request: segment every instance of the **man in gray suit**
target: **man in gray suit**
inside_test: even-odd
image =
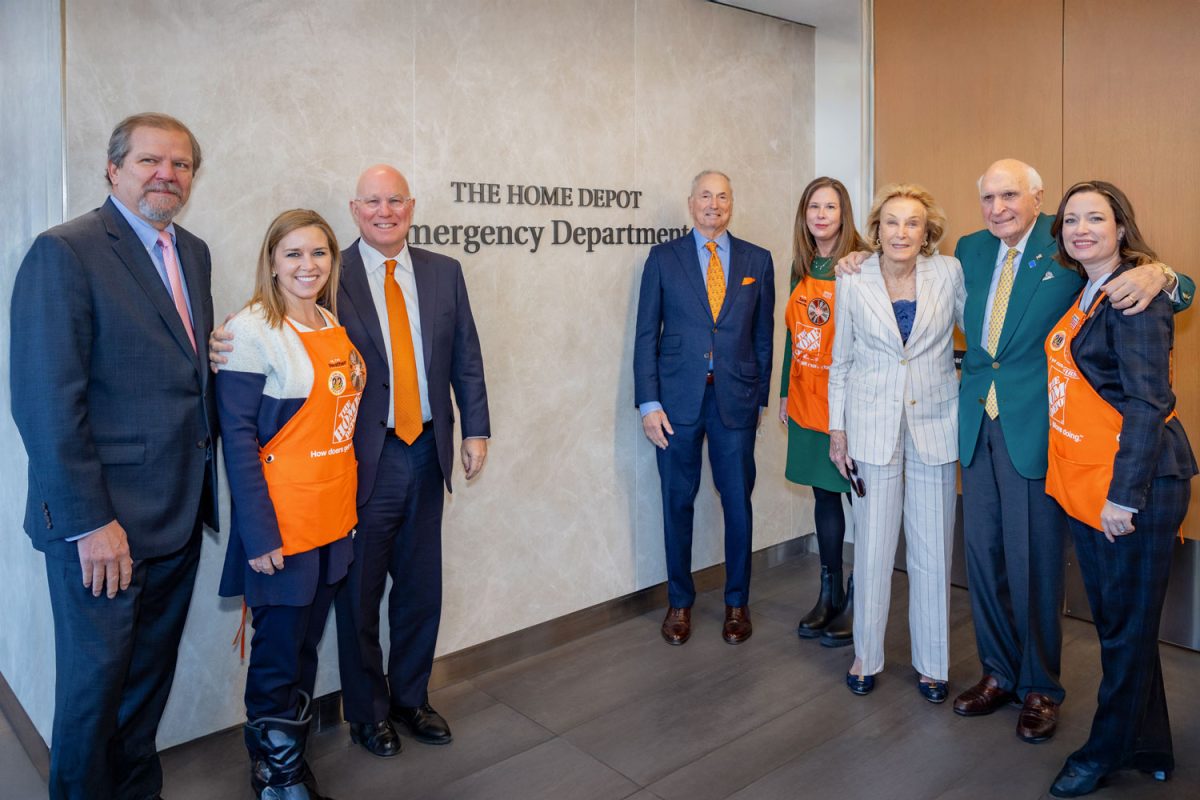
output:
[[[154,738],[172,683],[178,648],[198,564],[202,524],[216,528],[215,409],[206,368],[197,351],[212,330],[211,260],[205,243],[172,222],[185,205],[202,156],[196,140],[180,121],[162,114],[138,114],[118,123],[109,141],[106,175],[112,193],[101,207],[38,235],[21,265],[12,295],[10,376],[13,415],[30,459],[25,530],[45,557],[56,639],[56,698],[51,755],[50,798],[144,799],[157,797],[163,780]]]

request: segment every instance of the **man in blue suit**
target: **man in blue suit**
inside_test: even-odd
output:
[[[212,330],[211,263],[206,244],[171,221],[185,206],[202,155],[195,139],[182,123],[164,114],[140,114],[122,121],[110,136],[106,176],[112,193],[101,207],[39,235],[21,264],[12,296],[10,377],[13,414],[29,457],[25,530],[45,557],[56,639],[56,685],[49,797],[145,800],[157,796],[163,781],[154,738],[172,683],[178,647],[196,575],[203,523],[216,528],[215,408],[207,370],[196,347]]]
[[[727,175],[707,170],[694,178],[688,204],[694,227],[690,234],[652,248],[642,274],[634,349],[635,401],[641,410],[644,433],[656,447],[663,503],[669,606],[661,631],[668,644],[683,645],[691,635],[691,609],[695,596],[691,567],[694,502],[700,482],[703,442],[707,438],[714,483],[721,498],[725,528],[726,571],[724,640],[739,645],[753,633],[748,607],[752,534],[751,495],[755,479],[754,446],[756,429],[767,403],[772,356],[774,281],[771,253],[727,233],[733,209],[733,192]]]

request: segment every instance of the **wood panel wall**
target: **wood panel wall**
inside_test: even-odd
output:
[[[921,182],[943,204],[951,224],[942,252],[951,252],[958,237],[982,227],[974,181],[996,158],[1015,157],[1034,165],[1046,180],[1045,211],[1053,214],[1063,189],[1078,180],[1103,177],[1128,192],[1145,236],[1165,262],[1200,280],[1200,226],[1192,218],[1200,207],[1200,50],[1194,43],[1200,24],[1200,2],[1189,0],[1016,0],[1003,6],[950,0],[875,0],[875,186],[898,180]],[[1200,370],[1192,365],[1200,355],[1199,307],[1177,318],[1176,383],[1180,416],[1196,447],[1200,449]],[[1200,540],[1200,489],[1184,527],[1186,536]]]

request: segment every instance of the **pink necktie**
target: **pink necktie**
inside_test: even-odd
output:
[[[190,311],[187,306],[183,290],[180,270],[170,235],[165,231],[160,231],[158,238],[174,304],[187,333],[195,353],[197,348],[192,323]]]

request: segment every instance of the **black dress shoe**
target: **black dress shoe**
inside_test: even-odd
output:
[[[873,675],[865,676],[856,676],[851,672],[847,672],[846,677],[846,684],[853,693],[860,696],[864,696],[870,693],[874,689],[875,679]]]
[[[1098,789],[1108,773],[1096,765],[1089,765],[1073,762],[1068,760],[1056,778],[1049,791],[1052,796],[1063,798],[1071,798],[1086,795]]]
[[[918,678],[918,687],[920,692],[929,702],[937,704],[943,703],[947,698],[948,694],[947,689],[947,683],[944,681],[925,682]]]
[[[427,702],[420,706],[413,708],[394,707],[391,712],[391,720],[405,727],[417,741],[427,744],[439,745],[451,743],[453,737],[445,719],[439,714]]]
[[[372,723],[350,723],[350,734],[352,742],[361,745],[372,754],[382,758],[388,758],[399,754],[402,749],[402,743],[391,723],[387,719]]]

